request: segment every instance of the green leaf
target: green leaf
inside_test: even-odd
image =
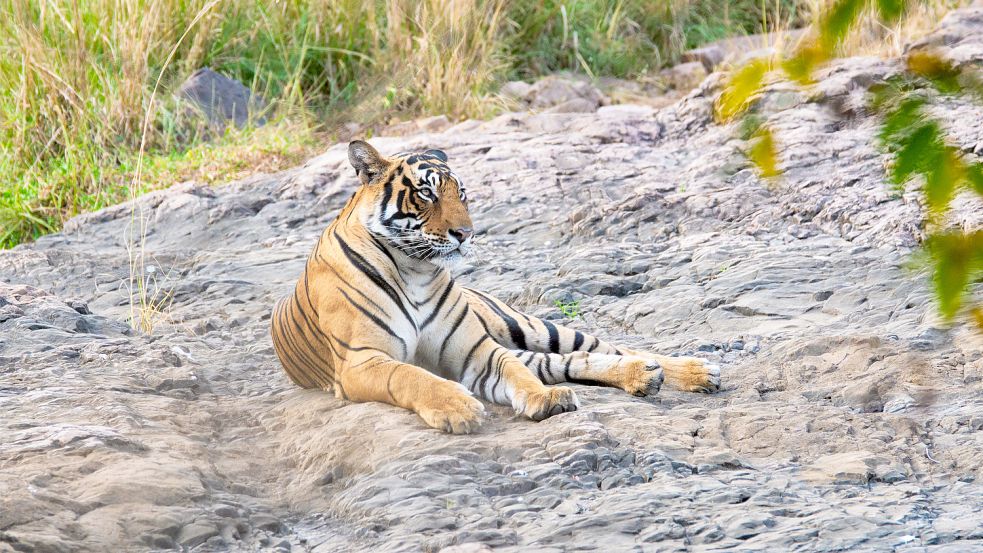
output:
[[[780,175],[781,171],[778,167],[778,157],[776,144],[773,133],[770,128],[765,125],[761,125],[754,134],[753,140],[748,152],[748,157],[757,168],[761,177],[766,178],[774,177]]]
[[[971,314],[976,325],[979,331],[983,331],[983,308],[979,307],[975,307],[977,308],[972,309]]]
[[[831,56],[831,52],[822,48],[815,42],[807,42],[798,48],[793,56],[787,59],[782,62],[782,67],[788,77],[792,80],[804,85],[812,84],[812,72],[821,64],[829,60]]]
[[[718,121],[724,122],[730,120],[747,110],[751,103],[752,98],[759,93],[763,86],[765,77],[772,67],[772,60],[765,58],[760,58],[752,61],[734,73],[715,102],[715,115]]]
[[[924,116],[922,109],[926,102],[923,97],[906,97],[897,108],[887,114],[878,136],[882,144],[888,148],[897,148],[901,140],[923,124]]]
[[[907,10],[907,0],[875,0],[876,5],[882,22],[888,24],[893,23],[898,20],[903,13]]]
[[[903,184],[915,173],[921,173],[931,169],[932,165],[938,162],[941,158],[938,131],[935,125],[928,123],[918,127],[900,142],[900,148],[897,152],[891,174],[893,181],[897,184]]]
[[[972,233],[951,232],[932,235],[926,240],[926,246],[934,262],[933,282],[941,313],[947,319],[951,320],[959,310],[963,302],[971,275],[979,272],[983,267],[983,231],[976,231]]]
[[[746,141],[751,139],[764,123],[764,119],[761,115],[749,113],[742,118],[739,126],[738,133],[741,139]]]
[[[823,16],[820,22],[820,33],[819,44],[821,48],[831,54],[841,43],[853,25],[857,22],[858,18],[866,3],[864,0],[838,0]]]
[[[978,194],[983,195],[983,164],[976,162],[967,166],[966,171],[966,176],[969,186]]]
[[[933,160],[928,159],[924,160],[926,181],[924,193],[929,210],[937,215],[946,211],[955,193],[956,187],[965,181],[965,165],[954,148],[944,145],[939,137],[938,142],[932,146],[937,149]]]
[[[939,55],[930,52],[916,51],[909,55],[907,61],[907,67],[909,71],[931,82],[934,87],[941,92],[947,94],[959,93],[964,88],[960,82],[961,71]]]

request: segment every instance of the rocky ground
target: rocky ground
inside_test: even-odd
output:
[[[712,124],[709,111],[719,75],[667,109],[612,104],[591,113],[509,113],[489,122],[466,122],[436,133],[373,140],[383,153],[427,146],[443,148],[469,188],[482,256],[460,279],[535,313],[620,342],[661,352],[695,352],[722,364],[724,390],[710,396],[662,390],[655,398],[632,398],[616,390],[576,386],[583,408],[534,424],[496,406],[478,434],[454,437],[429,429],[413,414],[380,404],[352,404],[292,385],[276,363],[268,333],[270,307],[291,288],[314,241],[357,185],[340,144],[295,170],[213,188],[187,183],[72,221],[63,232],[0,254],[0,551],[109,551],[189,548],[198,551],[622,551],[970,551],[983,547],[983,338],[967,330],[945,330],[936,319],[924,272],[905,268],[920,237],[918,192],[895,193],[882,180],[884,159],[870,144],[876,123],[852,105],[865,87],[899,69],[898,61],[854,58],[835,67],[809,95],[778,85],[765,97],[764,112],[784,143],[785,179],[769,186],[748,169],[733,129]],[[168,300],[150,334],[130,331],[128,231],[132,213],[147,220],[146,284]],[[968,152],[983,150],[983,110],[951,100],[943,108],[956,142]],[[983,42],[974,34],[938,39],[971,63],[983,62]],[[579,317],[566,321],[554,305],[554,300],[579,301]],[[979,225],[981,210],[966,203],[962,224]],[[963,12],[947,29],[977,18],[983,26],[983,10]]]

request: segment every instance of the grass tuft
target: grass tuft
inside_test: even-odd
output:
[[[505,79],[530,78],[562,70],[598,76],[641,77],[677,60],[683,50],[717,38],[802,25],[812,0],[738,0],[722,3],[710,0],[546,0],[537,3],[512,0],[277,0],[33,0],[0,0],[0,172],[0,248],[9,247],[58,229],[66,219],[181,180],[224,181],[247,173],[251,166],[275,170],[312,152],[345,124],[379,125],[427,114],[445,114],[454,119],[489,116],[499,108],[494,91]],[[187,75],[204,65],[238,80],[272,102],[269,125],[260,130],[233,131],[205,144],[201,126],[171,95]]]

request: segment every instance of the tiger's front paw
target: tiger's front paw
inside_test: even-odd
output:
[[[618,383],[619,387],[631,395],[642,397],[656,394],[660,389],[664,379],[664,372],[660,363],[654,360],[649,360],[638,358],[623,358],[617,366]]]
[[[461,434],[471,433],[480,426],[485,411],[482,403],[462,389],[457,389],[449,386],[450,390],[436,398],[433,405],[418,408],[416,413],[430,426],[448,433]]]
[[[539,421],[554,415],[565,412],[576,411],[579,405],[576,395],[570,388],[559,386],[554,387],[546,387],[542,391],[528,392],[521,390],[517,392],[512,404],[517,414],[520,413],[533,420]]]

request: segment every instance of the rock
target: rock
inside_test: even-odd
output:
[[[389,126],[385,130],[385,134],[393,136],[399,136],[419,133],[434,132],[439,132],[450,127],[452,124],[446,115],[439,115],[430,117],[397,123]]]
[[[275,533],[279,533],[283,527],[282,522],[277,518],[268,514],[258,513],[250,516],[250,524],[255,528]]]
[[[513,416],[511,406],[487,404],[484,426],[469,436],[449,436],[429,429],[412,413],[379,403],[358,403],[294,385],[279,367],[268,332],[273,304],[292,290],[317,238],[357,187],[343,143],[291,170],[212,187],[188,182],[70,220],[64,231],[0,253],[0,546],[27,551],[122,551],[176,548],[199,550],[436,551],[450,547],[548,551],[717,550],[802,551],[964,550],[978,548],[983,486],[980,399],[983,395],[983,345],[968,327],[939,325],[929,276],[905,268],[923,237],[923,209],[917,189],[896,198],[883,179],[888,158],[875,146],[878,121],[860,108],[845,116],[830,107],[835,98],[858,97],[903,65],[899,59],[852,58],[831,64],[808,95],[776,83],[765,90],[763,112],[782,144],[786,172],[780,184],[764,183],[747,167],[732,127],[712,122],[723,73],[712,74],[683,98],[669,106],[603,106],[593,113],[545,113],[554,105],[446,127],[439,117],[405,135],[373,138],[382,153],[439,146],[468,187],[470,209],[480,238],[479,261],[458,268],[455,278],[532,313],[635,350],[706,357],[722,365],[723,392],[707,395],[669,389],[638,399],[616,389],[573,383],[581,408],[537,423]],[[129,330],[127,230],[134,212],[147,217],[146,255],[170,299],[150,333]],[[980,143],[983,113],[942,96],[939,111],[959,148]],[[978,229],[983,212],[969,204],[960,207],[960,223]],[[605,101],[572,85],[563,89],[596,106]],[[959,35],[951,44],[972,45],[977,38]]]
[[[727,536],[740,540],[745,540],[759,534],[767,529],[775,526],[776,522],[772,517],[765,515],[748,516],[740,517],[733,521],[727,528],[725,532]]]
[[[667,85],[674,89],[687,91],[692,89],[699,85],[706,77],[708,73],[703,64],[699,61],[689,61],[691,62],[682,63],[665,70],[660,71],[659,77],[665,81]]]
[[[192,548],[205,542],[214,536],[218,536],[218,529],[213,525],[205,523],[196,523],[183,527],[177,537],[177,543],[185,547]]]
[[[687,51],[682,54],[681,59],[684,63],[696,62],[701,64],[708,74],[712,72],[719,66],[725,63],[745,62],[756,57],[773,54],[775,45],[794,45],[806,35],[809,29],[793,29],[779,33],[773,33],[757,34],[721,39]]]
[[[719,65],[724,61],[727,56],[727,52],[721,45],[710,45],[689,50],[682,54],[681,59],[684,64],[696,62],[702,65],[706,73],[710,73]]]
[[[486,545],[478,543],[465,543],[441,548],[438,553],[490,553],[494,550]]]
[[[214,128],[221,129],[230,123],[241,129],[248,124],[259,125],[265,124],[266,120],[263,114],[266,108],[266,101],[255,95],[243,84],[213,71],[206,67],[196,71],[181,84],[176,94],[177,97],[200,109],[210,123]]]
[[[546,77],[531,85],[515,81],[506,84],[500,91],[502,95],[521,102],[533,110],[547,110],[558,113],[593,112],[601,105],[607,103],[606,97],[588,81],[568,76],[556,75]]]
[[[946,58],[954,62],[958,66],[983,62],[983,39],[980,38],[978,30],[983,23],[983,6],[977,6],[971,8],[953,11],[947,14],[933,31],[905,46],[905,55],[918,51],[931,51],[941,54]]]
[[[596,111],[598,106],[595,102],[584,98],[574,98],[556,105],[546,110],[548,113],[590,113]]]
[[[522,81],[509,81],[500,88],[499,93],[503,96],[510,99],[521,101],[526,101],[532,89],[531,85]]]
[[[815,481],[825,481],[835,484],[865,484],[870,480],[878,479],[878,475],[885,476],[891,481],[898,481],[897,475],[902,473],[893,467],[890,460],[864,451],[857,451],[823,456],[815,460],[806,470],[805,477]]]
[[[906,394],[902,394],[893,397],[885,402],[883,406],[883,411],[886,413],[900,413],[915,405],[916,403],[915,399]]]

